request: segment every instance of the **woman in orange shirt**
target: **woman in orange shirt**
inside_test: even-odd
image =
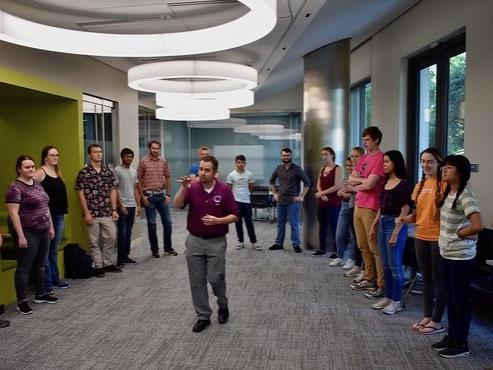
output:
[[[421,272],[423,280],[424,318],[411,327],[420,334],[426,335],[438,333],[445,331],[440,322],[446,305],[444,293],[440,283],[439,249],[438,242],[440,231],[440,215],[438,205],[443,194],[444,186],[442,182],[439,167],[443,159],[441,153],[435,148],[427,148],[420,155],[420,162],[423,172],[421,180],[414,188],[412,198],[415,202],[415,212],[405,217],[398,217],[399,221],[403,223],[416,223],[415,244],[415,249],[419,271]]]

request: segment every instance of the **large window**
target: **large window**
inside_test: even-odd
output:
[[[86,162],[88,161],[87,148],[90,144],[98,144],[102,146],[103,150],[103,160],[105,164],[112,168],[114,164],[113,127],[115,120],[115,114],[116,106],[115,102],[83,94],[83,113],[84,135],[85,158]]]
[[[372,99],[372,88],[370,80],[366,80],[351,87],[350,104],[350,138],[349,142],[351,147],[357,146],[361,146],[361,135],[365,128],[371,125]]]
[[[420,173],[418,156],[420,152],[428,147],[435,147],[439,149],[445,154],[462,154],[464,149],[465,95],[466,63],[465,34],[461,35],[440,44],[414,57],[409,60],[408,129],[408,162],[415,178]]]

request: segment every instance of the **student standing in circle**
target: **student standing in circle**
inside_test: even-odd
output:
[[[70,288],[70,284],[60,280],[58,266],[57,262],[58,258],[58,251],[64,232],[64,217],[68,212],[68,205],[66,188],[59,165],[59,153],[56,147],[52,146],[47,146],[43,148],[41,155],[41,167],[35,171],[34,179],[40,183],[49,197],[49,207],[55,233],[55,237],[51,240],[47,258],[45,265],[45,289],[48,294],[53,293],[53,287],[64,289]]]
[[[57,303],[59,299],[46,293],[44,281],[44,266],[50,243],[50,239],[54,238],[55,234],[49,210],[49,198],[40,183],[34,180],[35,165],[33,159],[26,155],[20,155],[16,162],[17,179],[11,185],[6,194],[5,201],[9,216],[8,221],[9,230],[15,243],[17,258],[17,265],[15,273],[15,285],[18,304],[17,311],[27,316],[33,312],[27,301],[27,291],[31,267],[33,269],[35,284],[35,303]]]

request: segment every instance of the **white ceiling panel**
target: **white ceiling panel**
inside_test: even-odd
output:
[[[124,7],[135,7],[149,5],[162,5],[166,3],[165,1],[155,0],[84,0],[80,1],[54,0],[34,0],[32,1],[42,6],[62,12],[63,11],[77,11]]]
[[[97,23],[79,24],[82,29],[93,32],[110,33],[133,34],[147,34],[162,33],[183,32],[188,31],[187,27],[180,21],[172,20],[168,20],[164,21],[160,19],[158,20],[126,21],[116,22],[107,22]]]
[[[130,67],[140,64],[163,60],[182,59],[197,59],[222,61],[250,65],[259,70],[259,80],[263,83],[257,90],[259,97],[267,97],[300,82],[303,76],[302,59],[304,54],[329,43],[348,37],[360,40],[386,24],[420,0],[277,0],[278,23],[270,34],[255,42],[235,49],[206,54],[175,58],[95,58],[109,65],[126,72]],[[228,22],[241,16],[247,12],[248,8],[239,2],[231,0],[0,0],[0,8],[12,14],[48,25],[96,32],[131,33],[179,32],[209,27]]]

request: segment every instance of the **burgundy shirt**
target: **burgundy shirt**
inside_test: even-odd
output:
[[[32,185],[28,185],[19,180],[16,180],[7,191],[5,201],[7,203],[14,203],[19,204],[19,216],[23,231],[45,231],[49,230],[51,217],[48,205],[50,199],[39,182],[35,181]]]
[[[325,166],[321,169],[320,176],[320,186],[323,191],[328,189],[333,186],[334,186],[335,182],[335,177],[336,169],[340,166],[336,165],[328,172],[324,174]],[[333,192],[326,195],[328,199],[327,201],[323,201],[320,197],[318,200],[318,205],[321,207],[332,207],[339,208],[341,205],[341,199],[337,196],[337,192]]]
[[[192,183],[185,193],[184,205],[189,205],[189,209],[187,219],[187,229],[191,234],[209,237],[216,237],[226,235],[228,231],[228,224],[214,225],[205,225],[201,219],[208,214],[217,217],[224,217],[233,214],[237,216],[239,215],[238,207],[231,190],[226,184],[216,180],[214,187],[210,193],[206,192],[203,187],[202,183],[198,182]]]

